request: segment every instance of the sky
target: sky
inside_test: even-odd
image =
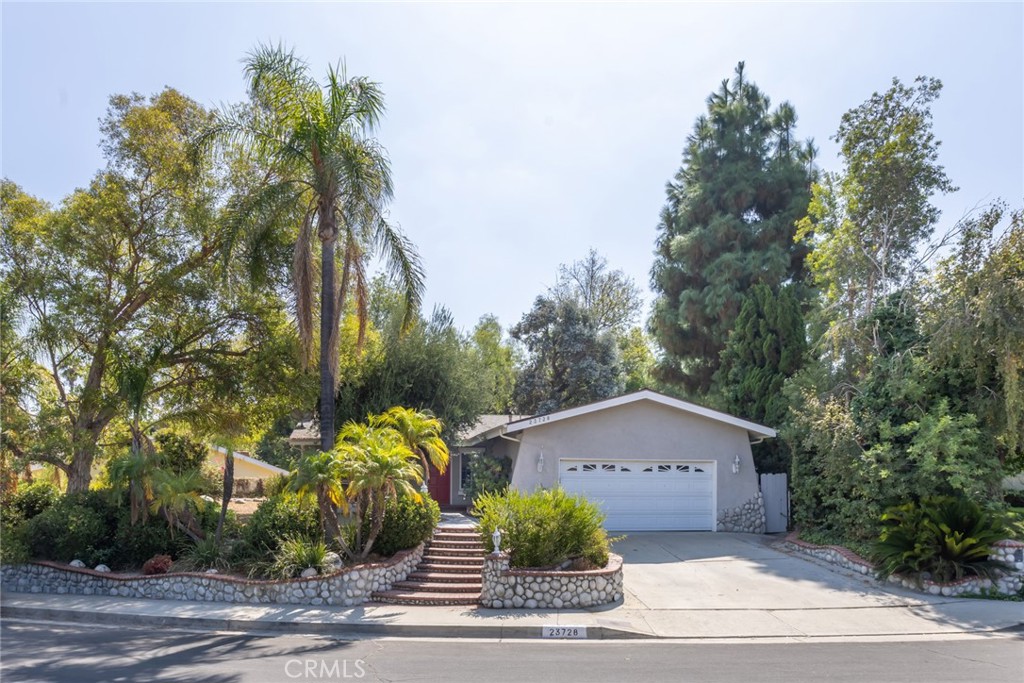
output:
[[[712,91],[744,60],[747,74],[775,103],[790,101],[798,114],[797,136],[816,139],[822,171],[841,169],[832,136],[843,113],[888,87],[895,76],[908,83],[919,75],[938,77],[946,87],[932,109],[941,162],[960,191],[937,199],[945,229],[973,208],[1001,197],[1018,209],[1024,202],[1024,3],[360,3],[19,3],[2,1],[2,129],[0,171],[26,191],[53,203],[86,184],[102,165],[98,124],[113,93],[153,94],[170,85],[209,108],[244,99],[241,58],[259,42],[282,42],[308,61],[316,75],[343,59],[349,74],[369,77],[383,85],[389,111],[377,135],[391,156],[396,191],[390,214],[417,246],[427,272],[425,306],[445,305],[468,331],[483,314],[496,314],[504,326],[512,326],[556,278],[558,266],[583,258],[592,247],[647,290],[665,183],[678,171],[686,137]]]

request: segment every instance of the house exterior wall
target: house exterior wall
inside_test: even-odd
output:
[[[517,434],[521,441],[516,450],[511,485],[521,490],[555,487],[558,481],[559,458],[582,458],[628,460],[700,460],[717,462],[717,513],[743,505],[756,498],[759,488],[748,436],[746,430],[649,401],[639,401],[529,428]],[[733,475],[732,466],[737,454],[740,458],[740,473]],[[544,456],[543,470],[538,472],[537,459],[542,452]]]
[[[234,465],[234,477],[237,479],[256,479],[267,480],[272,478],[278,474],[277,472],[268,468],[249,462],[245,461],[240,458],[236,457]],[[212,450],[208,452],[207,461],[210,466],[219,469],[225,467],[225,455],[219,452]]]

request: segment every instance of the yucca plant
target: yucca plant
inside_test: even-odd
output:
[[[909,575],[919,581],[929,576],[936,582],[948,582],[971,576],[994,579],[1002,572],[1010,569],[1005,564],[989,559],[992,544],[1007,536],[1002,519],[968,499],[949,497],[924,498],[920,503],[909,503],[889,509],[882,517],[884,526],[879,539],[872,547],[872,557],[876,563],[879,576],[883,578],[893,574]]]
[[[199,541],[186,550],[176,564],[178,569],[185,571],[204,571],[208,569],[215,569],[220,572],[227,571],[230,567],[226,547],[217,542],[216,537],[209,537]]]

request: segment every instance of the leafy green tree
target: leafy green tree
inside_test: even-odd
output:
[[[656,361],[651,346],[651,342],[648,336],[641,327],[633,327],[617,337],[617,343],[620,359],[620,365],[624,381],[624,392],[632,392],[655,387],[657,383],[654,374]]]
[[[503,330],[496,316],[486,315],[481,317],[472,334],[472,343],[483,367],[482,379],[487,383],[491,397],[490,403],[484,410],[488,412],[501,414],[510,412],[515,380],[515,353],[512,345],[503,338]]]
[[[1007,215],[1005,206],[996,204],[977,216],[968,219],[963,226],[957,248],[936,269],[930,304],[924,312],[925,325],[932,335],[931,353],[942,393],[950,397],[952,409],[977,414],[984,448],[995,453],[1008,473],[1024,470],[1024,298],[1024,210],[1011,211],[1005,229],[998,237],[993,233]]]
[[[423,289],[423,275],[414,248],[401,231],[386,220],[385,207],[393,192],[387,153],[371,135],[384,110],[383,93],[377,84],[364,78],[348,78],[342,69],[329,68],[324,85],[314,79],[306,63],[281,47],[259,46],[244,60],[249,103],[219,112],[215,123],[204,131],[203,141],[239,145],[257,159],[266,180],[238,205],[238,213],[250,219],[241,226],[249,243],[277,242],[271,236],[284,228],[280,216],[301,215],[295,234],[292,277],[297,325],[305,359],[312,359],[314,348],[314,306],[319,298],[320,435],[322,452],[334,446],[335,394],[338,387],[340,328],[347,301],[353,297],[362,332],[368,313],[367,267],[377,255],[400,283],[407,306],[406,322],[411,324]],[[316,242],[319,246],[319,289],[316,284]]]
[[[533,307],[511,331],[511,336],[525,346],[528,357],[517,378],[514,401],[521,412],[544,413],[585,404],[617,395],[622,392],[623,382],[616,342],[610,332],[602,332],[588,314],[573,301],[556,302],[546,297],[537,297]]]
[[[844,168],[840,173],[825,174],[815,186],[807,218],[801,220],[797,238],[814,249],[806,259],[814,282],[824,295],[829,324],[827,337],[835,358],[849,366],[851,373],[860,371],[871,347],[881,344],[872,331],[859,324],[871,316],[875,306],[892,292],[908,288],[925,266],[917,251],[932,234],[941,212],[930,202],[933,195],[956,190],[937,161],[939,144],[932,132],[931,103],[938,98],[943,84],[935,78],[918,77],[911,88],[896,79],[885,93],[875,93],[865,103],[845,113],[834,139],[839,145]]]
[[[145,392],[145,430],[176,420],[200,419],[216,407],[210,385],[244,376],[241,359],[252,360],[269,336],[266,320],[281,312],[282,304],[271,290],[236,287],[241,274],[215,256],[223,251],[229,236],[223,218],[223,197],[231,190],[227,177],[195,165],[190,154],[190,139],[210,120],[203,108],[170,88],[147,100],[139,95],[113,97],[101,127],[107,165],[85,189],[75,191],[54,211],[27,196],[11,182],[3,181],[2,275],[6,286],[20,301],[18,326],[45,371],[46,381],[22,402],[34,407],[35,429],[29,459],[53,464],[68,476],[68,491],[88,489],[93,464],[101,454],[101,437],[118,417],[132,412],[111,373],[114,367],[159,349],[150,362],[151,380]],[[260,366],[262,387],[285,364]]]
[[[451,439],[461,429],[473,424],[494,400],[488,384],[479,380],[487,373],[482,361],[471,344],[455,327],[450,313],[443,309],[436,309],[429,320],[416,315],[410,328],[403,332],[399,323],[405,315],[399,306],[391,311],[375,313],[381,323],[379,347],[369,349],[356,370],[344,378],[339,388],[336,419],[339,423],[364,420],[367,415],[381,413],[396,405],[407,406],[421,412],[429,412],[443,423],[445,439]]]
[[[740,311],[721,357],[721,365],[714,383],[720,387],[720,407],[727,412],[777,428],[788,419],[789,402],[782,392],[785,381],[803,367],[806,360],[807,347],[801,305],[791,286],[782,287],[776,295],[768,286],[759,284],[752,287]],[[787,472],[789,463],[789,451],[784,441],[774,439],[754,446],[755,464],[759,472]]]
[[[788,282],[802,283],[807,245],[794,242],[795,222],[806,214],[812,176],[813,144],[795,141],[796,110],[786,102],[772,110],[767,96],[748,80],[741,61],[732,80],[723,81],[720,89],[707,99],[707,114],[698,118],[684,150],[682,167],[667,188],[668,199],[660,220],[651,282],[657,296],[649,328],[663,351],[657,374],[665,383],[679,385],[692,396],[709,393],[729,333],[752,285],[763,284],[774,290]]]
[[[548,291],[548,297],[557,302],[572,302],[585,311],[599,331],[610,331],[619,336],[626,333],[627,329],[637,321],[642,305],[641,293],[633,280],[620,270],[609,270],[607,259],[591,249],[585,258],[568,265],[560,264],[556,284]]]

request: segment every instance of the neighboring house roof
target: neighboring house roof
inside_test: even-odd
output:
[[[271,473],[277,475],[286,475],[290,473],[286,470],[251,456],[243,451],[234,451],[234,457],[238,460],[254,465],[254,466],[266,469]],[[218,446],[211,446],[210,449],[226,456],[227,452],[226,448]]]
[[[774,429],[727,414],[649,390],[642,390],[637,392],[597,402],[544,415],[529,417],[506,425],[501,433],[519,432],[535,427],[603,410],[641,401],[649,401],[685,412],[707,418],[728,425],[745,429],[752,441],[775,437],[777,433]],[[500,433],[496,433],[486,438],[493,438]]]
[[[316,424],[312,419],[307,421],[299,422],[289,436],[289,443],[293,446],[319,446],[320,440],[319,430]]]
[[[530,416],[524,415],[487,414],[479,416],[476,422],[470,427],[461,430],[457,436],[458,446],[470,446],[497,436],[498,431],[510,423],[524,419]]]

